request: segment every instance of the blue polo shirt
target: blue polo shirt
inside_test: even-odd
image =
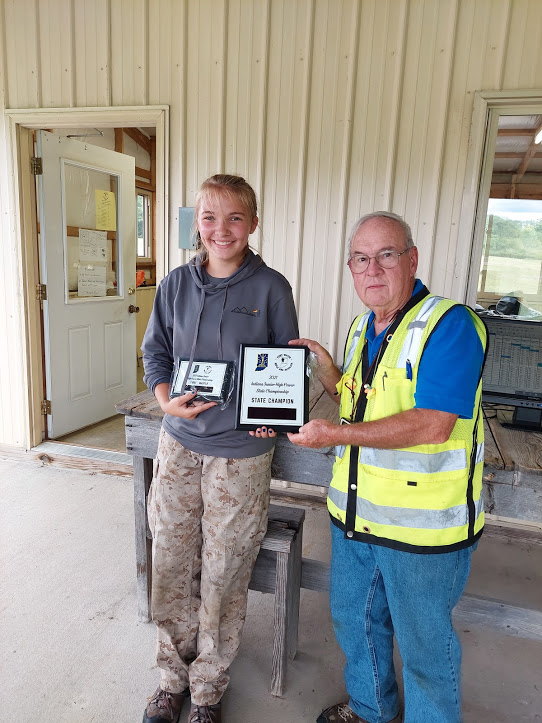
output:
[[[465,307],[460,305],[451,309],[434,330],[428,340],[420,360],[415,398],[415,408],[431,409],[456,414],[461,418],[472,418],[476,391],[480,377],[484,354],[483,347],[469,312]],[[384,338],[386,329],[376,336],[372,322],[375,313],[371,312],[366,336],[368,345],[369,363],[373,361]],[[424,284],[417,278],[413,290],[413,295],[420,291]]]

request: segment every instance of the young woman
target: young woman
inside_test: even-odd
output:
[[[191,695],[189,723],[222,723],[220,701],[229,681],[228,670],[238,650],[245,616],[249,579],[267,525],[270,473],[274,431],[261,429],[256,434],[235,430],[235,400],[225,407],[214,402],[195,400],[195,391],[170,399],[170,380],[176,359],[238,362],[239,343],[282,344],[298,337],[297,319],[290,285],[282,275],[271,269],[248,248],[249,236],[258,225],[257,204],[254,191],[242,177],[216,174],[202,184],[196,200],[195,213],[199,254],[187,264],[175,269],[160,284],[142,347],[146,382],[165,412],[147,511],[153,539],[152,568],[152,615],[158,630],[157,663],[161,672],[160,686],[148,702],[143,723],[177,723],[185,696]]]

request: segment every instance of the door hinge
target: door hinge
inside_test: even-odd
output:
[[[51,404],[50,400],[43,400],[41,406],[42,415],[46,415],[51,414]]]
[[[36,300],[41,301],[47,300],[47,292],[46,285],[44,284],[37,284],[36,287]]]
[[[42,175],[43,171],[42,170],[42,158],[38,157],[32,157],[31,160],[31,173],[34,175]]]

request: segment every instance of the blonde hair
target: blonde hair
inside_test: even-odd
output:
[[[225,174],[215,174],[203,182],[196,196],[194,215],[194,224],[193,231],[196,238],[196,249],[200,258],[200,263],[205,263],[207,256],[206,250],[201,240],[197,226],[197,220],[198,214],[205,199],[215,200],[225,196],[238,200],[246,210],[251,221],[258,216],[258,209],[256,195],[253,189],[243,177],[235,175]]]

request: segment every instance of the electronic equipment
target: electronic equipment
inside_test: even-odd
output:
[[[542,321],[528,321],[484,314],[480,315],[488,330],[488,351],[482,379],[482,402],[495,403],[514,407],[513,421],[510,426],[542,432]]]

